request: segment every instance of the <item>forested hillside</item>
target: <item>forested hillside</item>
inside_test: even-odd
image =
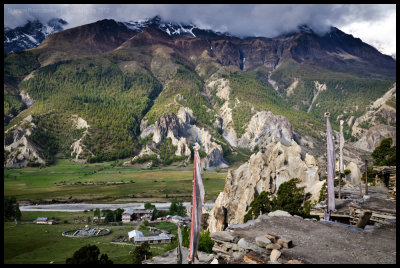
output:
[[[38,70],[33,78],[20,83],[19,87],[27,92],[36,101],[32,112],[34,118],[39,117],[38,122],[53,133],[68,122],[73,114],[77,114],[86,120],[91,127],[89,133],[83,142],[95,156],[87,161],[97,161],[112,160],[133,155],[138,149],[138,137],[140,120],[152,106],[155,99],[162,89],[161,85],[154,77],[147,75],[124,74],[117,66],[105,58],[84,58],[82,59],[60,62],[46,66]],[[53,145],[54,148],[61,149],[68,155],[68,141],[70,145],[72,140],[66,140],[57,134],[54,140],[66,144]],[[57,120],[51,120],[52,115],[56,116],[62,114]]]

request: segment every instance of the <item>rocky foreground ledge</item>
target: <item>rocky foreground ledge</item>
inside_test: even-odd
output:
[[[226,230],[212,233],[211,237],[215,242],[213,251],[219,263],[270,263],[290,263],[334,264],[341,263],[374,263],[378,264],[389,263],[396,264],[396,228],[395,223],[363,229],[335,222],[315,221],[288,214],[281,213],[287,216],[272,216],[262,215],[257,219],[243,224],[231,225]]]

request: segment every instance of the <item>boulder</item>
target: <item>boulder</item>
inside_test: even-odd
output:
[[[262,258],[253,252],[249,252],[249,253],[244,255],[243,260],[246,264],[268,264]]]
[[[266,249],[277,250],[277,249],[281,249],[283,247],[279,244],[275,243],[274,244],[270,244],[266,246]]]
[[[265,247],[273,242],[270,241],[272,240],[270,240],[264,236],[259,236],[255,238],[256,244],[260,247]]]
[[[289,264],[304,264],[304,263],[298,260],[290,260],[286,263]]]
[[[218,264],[218,260],[215,258],[214,257],[213,262],[212,260],[210,264]]]
[[[281,256],[281,252],[279,250],[275,249],[273,249],[270,255],[270,259],[271,261],[275,261],[279,259],[278,258]]]
[[[277,242],[283,247],[285,248],[289,248],[292,247],[292,240],[286,237],[280,237]]]
[[[214,240],[216,240],[228,242],[233,242],[235,238],[229,232],[225,231],[219,231],[211,234],[211,238]]]
[[[251,250],[259,254],[260,254],[264,253],[264,249],[260,247],[253,243],[246,241],[246,239],[245,238],[242,238],[238,241],[237,245],[242,248],[246,250]]]
[[[347,166],[346,164],[346,169],[348,169],[352,172],[348,175],[350,179],[350,182],[354,185],[359,185],[361,181],[361,172],[357,164],[353,163],[355,162],[350,162]]]

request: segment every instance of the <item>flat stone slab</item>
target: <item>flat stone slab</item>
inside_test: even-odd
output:
[[[254,225],[255,221],[256,220],[249,220],[248,222],[241,224],[234,224],[227,227],[226,230],[231,230],[241,228],[246,228],[251,226]]]
[[[232,242],[236,239],[235,238],[230,232],[224,231],[219,231],[211,234],[210,237],[215,240],[218,240],[226,242]]]
[[[279,210],[275,210],[277,211],[270,212],[268,215],[269,217],[278,216],[292,217],[293,216],[289,213],[285,211]]]
[[[272,243],[271,240],[270,241],[267,237],[263,236],[259,236],[255,238],[256,244],[261,247],[266,247],[267,245]]]
[[[253,251],[258,253],[261,254],[265,252],[265,249],[264,249],[260,247],[255,244],[248,241],[247,242],[245,238],[241,238],[238,243],[237,245],[242,248],[244,249],[253,250]]]

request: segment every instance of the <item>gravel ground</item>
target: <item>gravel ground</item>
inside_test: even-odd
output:
[[[282,248],[281,263],[293,259],[300,260],[305,263],[319,263],[323,264],[336,263],[346,263],[361,264],[372,263],[381,264],[388,263],[396,264],[396,229],[395,224],[387,225],[383,225],[370,232],[365,231],[357,228],[350,228],[346,225],[329,222],[318,222],[305,220],[298,217],[287,217],[278,216],[267,218],[249,227],[241,229],[237,228],[233,229],[232,235],[237,235],[241,237],[245,237],[249,242],[255,242],[255,237],[265,235],[269,233],[290,238],[293,243],[293,247],[288,249]]]

